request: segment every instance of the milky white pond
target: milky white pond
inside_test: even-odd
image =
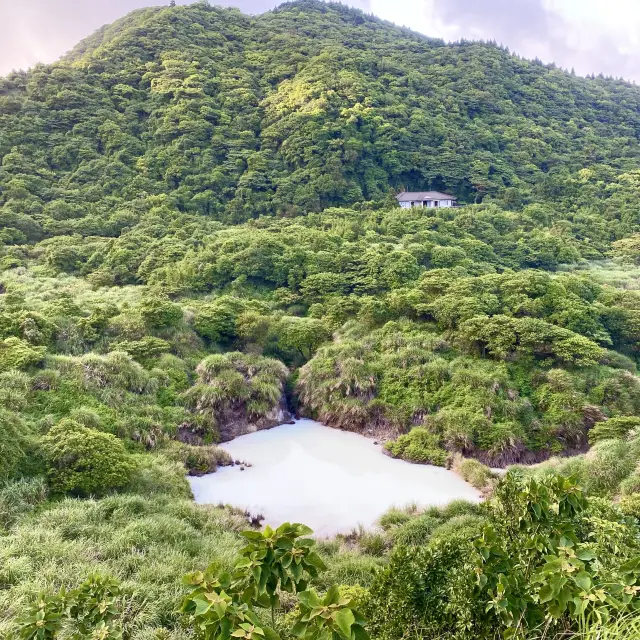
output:
[[[369,527],[390,507],[415,503],[419,505],[442,505],[459,498],[475,501],[480,499],[478,492],[454,473],[443,468],[409,463],[386,456],[373,441],[357,434],[329,428],[311,420],[299,420],[295,423],[245,435],[222,445],[234,459],[248,462],[253,465],[242,472],[238,466],[220,468],[215,474],[189,478],[196,503],[229,504],[265,516],[264,524],[277,525],[285,521],[306,523],[321,537],[349,531],[359,524]]]

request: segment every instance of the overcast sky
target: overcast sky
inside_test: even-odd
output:
[[[582,74],[599,73],[640,81],[640,0],[350,0],[349,3],[389,20],[428,35],[449,40],[466,39],[493,39],[528,58],[536,57]],[[78,41],[99,27],[138,7],[162,4],[156,0],[0,0],[0,76],[15,68],[27,68],[38,61],[51,62],[68,50]],[[259,13],[274,7],[278,0],[212,0],[212,4],[234,5],[249,13]]]

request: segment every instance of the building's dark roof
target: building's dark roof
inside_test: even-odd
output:
[[[455,196],[437,191],[429,191],[425,192],[403,192],[397,195],[396,197],[399,202],[416,201],[439,200],[456,200]]]

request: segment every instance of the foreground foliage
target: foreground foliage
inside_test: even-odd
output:
[[[621,512],[604,501],[588,501],[573,480],[553,475],[525,480],[512,471],[500,484],[485,510],[488,522],[477,527],[475,535],[470,536],[462,528],[448,536],[435,538],[418,550],[402,545],[393,552],[389,565],[376,577],[367,609],[374,637],[397,638],[413,636],[451,638],[479,638],[526,637],[544,624],[547,634],[578,632],[589,620],[604,624],[620,615],[640,615],[640,550],[638,522],[625,519]]]

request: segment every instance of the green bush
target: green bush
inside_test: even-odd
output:
[[[630,416],[620,416],[596,423],[589,433],[589,442],[594,443],[609,439],[625,439],[630,432],[640,428],[640,417]]]
[[[182,308],[165,297],[157,295],[145,298],[140,305],[138,309],[143,319],[149,328],[154,329],[163,329],[177,326],[182,321],[183,315]]]
[[[85,427],[67,418],[52,428],[43,440],[43,448],[48,467],[47,473],[53,492],[70,493],[83,496],[102,494],[112,489],[122,487],[129,481],[134,466],[121,441],[114,436]]]
[[[408,433],[400,436],[395,441],[389,441],[385,444],[385,448],[391,453],[393,457],[399,458],[416,463],[429,464],[439,466],[445,466],[448,458],[448,453],[439,446],[439,440],[438,436],[423,428],[418,427],[413,429]]]
[[[640,493],[634,493],[632,494],[623,496],[620,500],[619,504],[620,508],[624,514],[630,516],[634,517],[640,521]]]
[[[0,341],[0,372],[15,369],[23,369],[36,364],[42,361],[46,352],[46,347],[34,347],[28,342],[15,337],[10,337]]]
[[[208,304],[203,305],[196,310],[193,326],[198,334],[202,337],[212,342],[222,342],[229,343],[236,335],[236,323],[238,316],[244,309],[244,304],[239,300],[234,299],[228,296],[224,296]]]
[[[118,342],[113,345],[114,349],[125,352],[138,361],[144,361],[157,356],[161,354],[166,353],[170,350],[170,343],[165,340],[151,336],[146,336],[140,340],[134,341],[124,341]]]
[[[394,640],[398,638],[434,638],[449,637],[458,640],[468,640],[485,637],[475,620],[481,615],[483,603],[473,596],[475,581],[468,564],[473,554],[472,540],[462,536],[454,535],[436,545],[429,544],[419,547],[398,546],[393,552],[387,565],[376,574],[363,613],[369,619],[371,636],[383,640]]]
[[[580,622],[591,616],[602,618],[634,610],[632,590],[625,586],[639,578],[637,528],[606,500],[600,500],[610,511],[592,511],[580,488],[570,479],[549,475],[540,479],[523,477],[520,473],[510,472],[499,483],[492,498],[482,509],[484,515],[463,515],[452,518],[433,532],[427,545],[416,549],[400,545],[394,551],[387,566],[376,575],[366,609],[370,617],[372,636],[386,640],[403,637],[450,638],[473,640],[479,638],[514,637],[545,625],[550,635],[577,629]],[[600,592],[604,598],[584,597]]]

